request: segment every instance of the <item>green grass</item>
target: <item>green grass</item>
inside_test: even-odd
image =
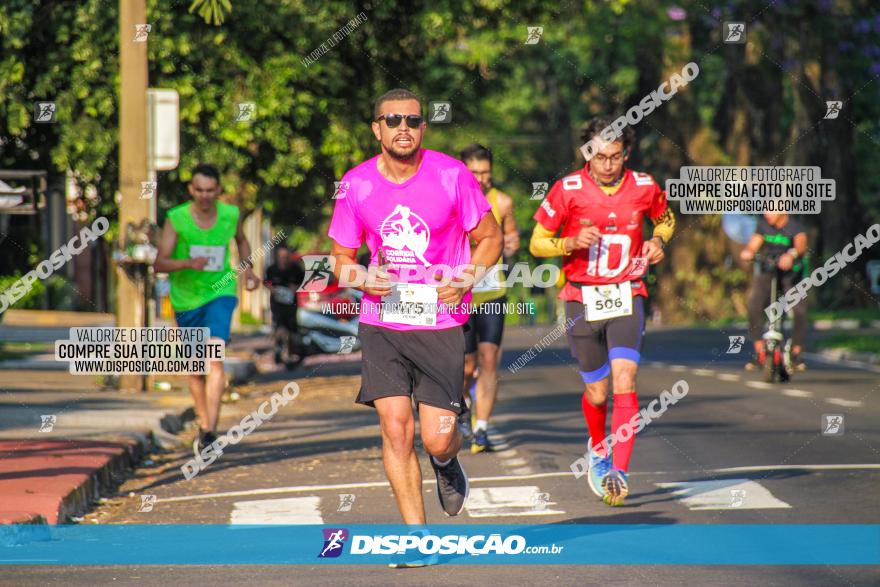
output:
[[[866,334],[862,335],[856,334],[845,334],[841,333],[817,340],[815,346],[819,348],[841,348],[856,352],[863,352],[880,353],[880,338],[875,334]]]
[[[823,319],[833,320],[838,319],[854,319],[862,321],[880,320],[880,308],[857,308],[855,309],[829,311],[812,311],[808,314],[811,321]]]
[[[260,325],[263,323],[257,319],[250,313],[246,311],[242,311],[240,314],[240,323],[243,325],[249,325],[251,326],[256,325]]]
[[[0,361],[23,359],[33,355],[42,353],[53,352],[54,346],[50,343],[31,343],[10,342],[6,343],[0,343]]]

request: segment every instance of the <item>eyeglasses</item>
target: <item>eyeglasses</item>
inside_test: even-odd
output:
[[[616,164],[622,161],[625,154],[624,152],[620,152],[616,154],[609,157],[599,154],[595,155],[592,159],[598,164],[603,164],[609,161]]]
[[[376,118],[376,123],[384,119],[388,128],[397,128],[405,118],[406,121],[406,126],[411,129],[420,129],[424,119],[418,115],[386,114]]]

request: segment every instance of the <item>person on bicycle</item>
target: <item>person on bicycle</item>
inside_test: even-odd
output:
[[[746,262],[753,261],[759,252],[768,259],[775,259],[775,265],[779,272],[780,282],[777,291],[779,296],[792,287],[800,280],[804,269],[804,259],[807,249],[807,236],[803,225],[797,220],[784,213],[765,213],[759,221],[755,232],[739,256]],[[748,314],[750,335],[754,345],[755,356],[746,366],[749,370],[763,367],[766,357],[762,332],[765,317],[764,310],[774,300],[770,300],[771,284],[776,272],[766,270],[762,263],[756,263],[756,269],[749,294],[748,303]],[[798,359],[805,341],[807,329],[807,304],[802,302],[794,306],[794,328],[792,338],[791,359],[794,369],[803,370],[805,365]]]
[[[298,354],[298,334],[296,291],[305,278],[305,270],[301,260],[295,258],[293,252],[285,245],[281,245],[276,248],[276,262],[267,268],[264,283],[271,291],[270,308],[275,338],[274,358],[276,363],[282,363],[282,349],[286,342],[289,354]]]

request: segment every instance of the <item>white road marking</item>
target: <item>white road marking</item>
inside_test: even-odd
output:
[[[788,396],[792,397],[805,398],[809,398],[813,396],[813,393],[809,391],[797,389],[787,389],[782,389],[782,394]]]
[[[669,370],[675,372],[682,372],[687,371],[687,367],[683,365],[672,365],[668,367]]]
[[[693,373],[696,375],[701,376],[713,376],[715,375],[715,371],[710,369],[693,369]]]
[[[714,469],[713,472],[720,473],[753,472],[784,470],[847,470],[870,469],[880,469],[880,464],[822,464],[818,465],[782,465],[750,466]]]
[[[765,488],[757,482],[744,479],[731,479],[688,482],[658,483],[657,487],[674,489],[673,494],[687,507],[691,510],[748,509],[791,508],[789,504],[776,498]]]
[[[489,433],[489,437],[492,441],[492,445],[495,453],[506,454],[511,453],[515,455],[517,450],[510,448],[510,443],[505,435],[496,428],[490,424],[488,429],[485,431]]]
[[[524,466],[528,464],[527,460],[522,458],[509,458],[511,459],[506,459],[502,461],[503,465],[511,467],[520,467]]]
[[[529,466],[524,467],[516,468],[511,471],[514,475],[523,476],[529,476],[534,473],[534,469]]]
[[[257,524],[323,524],[323,519],[319,508],[321,499],[316,496],[244,501],[235,502],[230,517],[230,524],[236,525]]]
[[[860,407],[864,404],[862,401],[854,400],[850,400],[839,398],[826,398],[825,401],[830,404],[845,407]]]
[[[716,376],[721,380],[728,381],[739,381],[741,377],[737,374],[720,373]]]
[[[811,360],[834,366],[843,365],[864,370],[880,373],[880,366],[877,366],[862,362],[845,359],[831,359],[818,354],[803,352],[800,355]]]
[[[267,488],[164,498],[157,499],[157,503],[161,502],[165,503],[176,502],[283,493],[303,493],[321,491],[334,491],[343,489],[387,488],[391,487],[387,481],[324,485],[289,486],[285,487]],[[703,470],[653,471],[637,471],[629,472],[629,476],[688,475],[696,475],[710,473],[753,472],[784,470],[879,470],[880,464],[860,464],[778,465],[749,466]],[[504,482],[573,476],[572,471],[557,471],[553,472],[513,475],[469,478],[470,483],[493,482]],[[437,483],[434,479],[424,479],[422,485],[433,486]]]
[[[745,384],[746,386],[758,389],[772,389],[773,385],[765,382],[757,381],[747,381]]]
[[[497,451],[493,451],[497,456],[503,459],[516,457],[518,453],[516,449],[506,449],[508,450]]]
[[[536,516],[565,514],[564,510],[556,510],[549,507],[557,502],[541,501],[538,496],[550,497],[546,494],[542,494],[538,486],[510,486],[506,487],[471,488],[465,509],[470,517],[477,518],[512,516]]]

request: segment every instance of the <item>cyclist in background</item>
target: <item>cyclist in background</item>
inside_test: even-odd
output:
[[[804,268],[804,256],[807,250],[807,237],[804,227],[800,222],[786,214],[765,213],[758,223],[755,233],[740,255],[742,260],[748,262],[754,260],[758,251],[771,258],[778,258],[776,265],[781,272],[780,279],[780,294],[795,286],[800,279]],[[761,272],[761,264],[756,264],[756,271],[753,278],[748,299],[748,311],[750,335],[754,345],[754,358],[745,366],[749,370],[761,368],[766,360],[762,330],[764,323],[764,309],[774,300],[770,300],[771,282],[774,277],[773,272]],[[807,304],[803,301],[794,306],[794,327],[792,335],[791,360],[793,368],[804,371],[805,367],[799,356],[805,341],[807,330]]]

